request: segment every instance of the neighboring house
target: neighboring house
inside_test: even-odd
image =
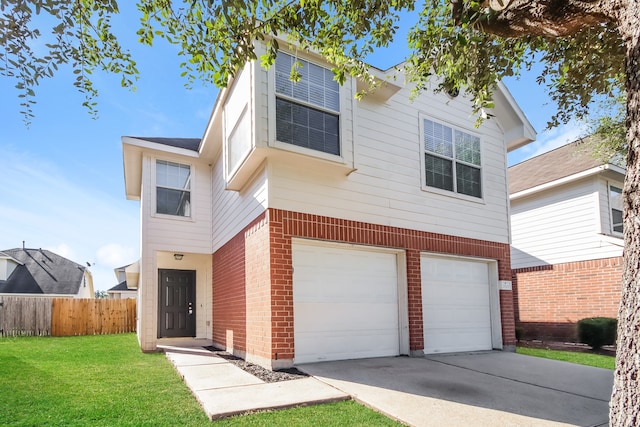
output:
[[[513,348],[515,341],[511,279],[506,154],[534,139],[536,134],[503,84],[498,86],[492,118],[476,129],[470,99],[426,92],[410,101],[411,89],[400,72],[373,70],[386,84],[360,101],[353,97],[365,84],[351,77],[340,87],[333,79],[329,64],[316,55],[297,53],[303,78],[297,84],[288,80],[294,53],[281,51],[273,67],[266,71],[256,62],[248,63],[219,95],[202,139],[123,137],[126,198],[141,201],[141,250],[137,333],[142,349],[149,352],[179,336],[211,340],[214,344],[250,361],[274,369],[312,361],[396,355]]]
[[[90,271],[85,267],[47,250],[37,249],[20,248],[0,251],[0,295],[10,296],[94,298],[93,281]]]
[[[139,273],[139,263],[135,262],[126,266],[118,267],[114,271],[118,281],[117,285],[109,289],[107,293],[111,299],[116,299],[137,298],[137,292]]]
[[[617,317],[621,287],[623,236],[621,191],[626,170],[612,164],[604,164],[590,155],[587,144],[577,141],[513,166],[509,168],[512,240],[511,259],[515,300],[516,324],[523,328],[525,337],[540,339],[574,340],[576,331],[576,322],[583,318],[595,316]]]

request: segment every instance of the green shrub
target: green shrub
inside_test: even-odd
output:
[[[521,341],[524,337],[525,331],[523,327],[516,327],[515,329],[516,339],[517,341]]]
[[[604,317],[594,317],[580,320],[577,324],[578,334],[578,341],[586,344],[590,346],[594,349],[598,349],[605,345],[610,345],[615,344],[617,324],[617,319]]]

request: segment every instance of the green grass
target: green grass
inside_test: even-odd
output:
[[[134,334],[55,338],[43,337],[0,338],[0,425],[23,426],[47,425],[84,426],[144,425],[149,426],[210,426],[211,423],[164,355],[160,353],[145,354],[140,351]],[[354,402],[343,402],[249,415],[216,422],[216,426],[251,425],[312,425],[316,426],[355,425],[398,425],[393,421]]]
[[[394,421],[353,401],[346,401],[336,403],[304,407],[278,411],[264,412],[246,416],[234,417],[217,421],[214,427],[239,426],[294,426],[298,427],[331,426],[401,426],[403,425]]]
[[[563,361],[590,366],[613,370],[615,367],[615,358],[616,357],[589,353],[554,350],[535,348],[521,347],[517,347],[517,353],[527,355]]]

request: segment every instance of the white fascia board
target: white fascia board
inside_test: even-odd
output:
[[[613,164],[605,164],[603,169],[610,171],[620,174],[622,179],[623,181],[626,174],[626,169]]]
[[[23,263],[7,254],[2,252],[0,252],[0,259],[3,259],[11,261],[19,265],[24,265]]]
[[[497,84],[494,94],[494,106],[495,117],[504,133],[504,138],[508,153],[509,152],[535,141],[537,134],[535,130],[526,116],[515,100],[506,86],[500,80]],[[509,117],[502,116],[507,114]]]
[[[122,138],[123,152],[123,168],[126,198],[129,200],[140,200],[141,192],[142,170],[142,149],[139,147],[124,143],[125,137]]]
[[[217,152],[221,151],[222,145],[222,123],[224,103],[233,84],[236,77],[231,77],[226,87],[220,90],[217,97],[209,119],[205,128],[199,153],[202,157],[209,158],[213,158]]]
[[[561,185],[579,180],[590,176],[595,175],[607,170],[606,165],[596,167],[581,172],[533,187],[521,191],[510,195],[510,200],[514,200]]]
[[[129,200],[140,200],[141,195],[142,177],[142,155],[144,151],[160,153],[169,153],[191,158],[199,158],[198,152],[182,148],[157,143],[134,137],[125,136],[121,137],[123,149],[123,166],[126,198]]]

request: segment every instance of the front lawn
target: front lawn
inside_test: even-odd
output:
[[[517,347],[516,353],[522,354],[574,363],[613,370],[615,367],[615,358],[616,357],[589,353],[544,349],[539,348]]]
[[[74,425],[107,426],[119,425],[188,426],[207,426],[211,423],[163,353],[144,354],[140,351],[134,334],[50,338],[45,337],[0,338],[0,425],[26,426],[43,425]],[[398,425],[391,420],[354,402],[349,401],[326,405],[322,405],[244,416],[216,422],[215,425],[306,425],[311,426],[348,425]]]

